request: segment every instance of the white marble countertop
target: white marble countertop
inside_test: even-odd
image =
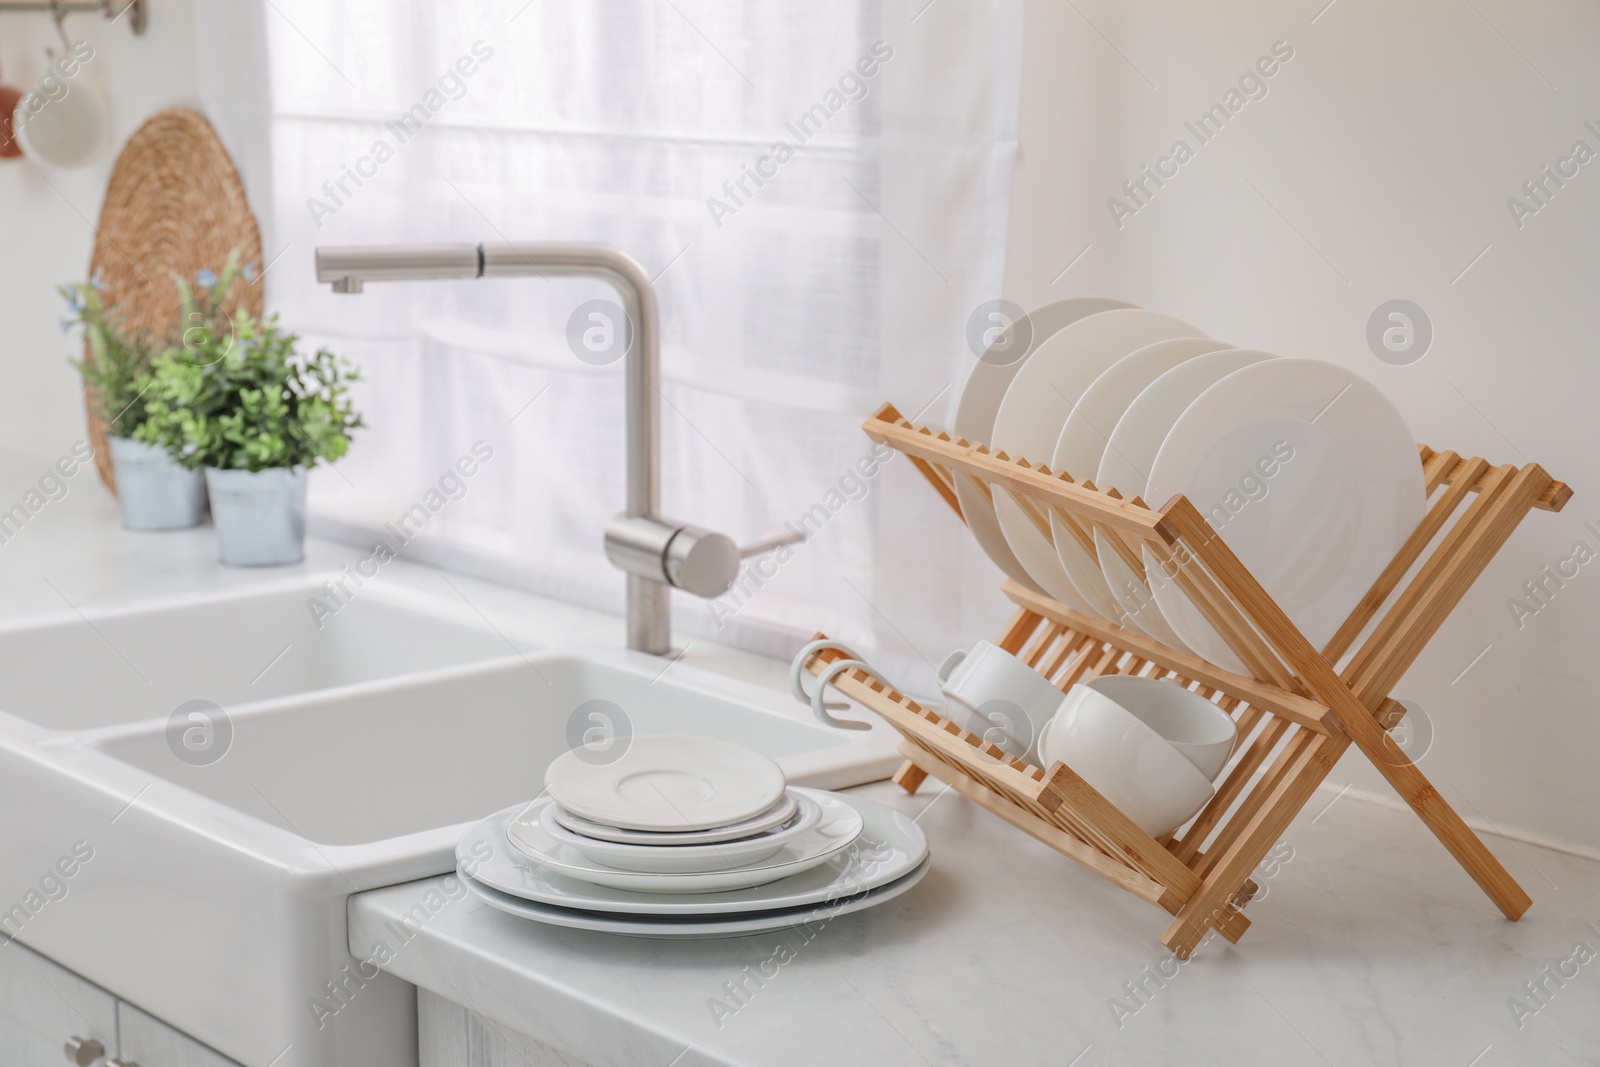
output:
[[[1157,943],[1168,916],[1091,874],[932,781],[914,798],[883,782],[859,791],[919,817],[931,840],[935,866],[919,887],[875,909],[831,920],[809,942],[798,932],[699,942],[652,941],[542,926],[496,911],[469,894],[441,909],[385,968],[406,980],[595,1067],[739,1063],[764,1067],[909,1064],[1034,1065],[1175,1064],[1493,1067],[1600,1064],[1600,863],[1491,836],[1487,842],[1535,899],[1523,921],[1508,923],[1412,814],[1335,794],[1319,793],[1257,876],[1264,890],[1246,911],[1254,924],[1236,947],[1213,936],[1182,966]],[[351,950],[366,959],[408,909],[442,881],[435,878],[351,897]],[[759,985],[749,978],[785,944],[795,956]],[[1542,981],[1544,1002],[1533,1000],[1524,984]],[[735,1001],[727,986],[742,982],[747,992]]]

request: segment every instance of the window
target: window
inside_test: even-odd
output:
[[[314,529],[363,545],[418,501],[444,500],[404,553],[611,610],[620,610],[622,578],[602,557],[601,530],[623,503],[622,365],[578,358],[568,336],[603,327],[582,306],[613,295],[599,282],[530,279],[373,285],[356,298],[314,286],[311,251],[316,245],[524,240],[599,240],[629,251],[655,278],[663,316],[663,511],[749,542],[809,520],[809,542],[751,563],[734,593],[714,603],[676,597],[677,627],[779,654],[820,627],[929,680],[929,658],[994,625],[996,573],[902,457],[877,468],[858,423],[882,401],[946,422],[972,359],[965,342],[967,314],[999,292],[1014,132],[1021,13],[1017,0],[901,5],[852,0],[800,4],[675,0],[579,4],[334,0],[266,0],[199,13],[206,107],[240,165],[269,250],[268,303],[312,344],[325,344],[361,363],[367,430],[338,468],[313,478]],[[962,625],[965,583],[985,591],[982,621]],[[493,452],[469,478],[449,475],[474,446]]]

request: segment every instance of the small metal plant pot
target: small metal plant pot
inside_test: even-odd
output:
[[[162,448],[129,438],[111,437],[107,441],[112,461],[122,522],[125,529],[139,531],[173,530],[195,527],[203,521],[206,508],[206,486],[201,472],[182,469]]]
[[[259,472],[206,468],[205,475],[223,565],[256,566],[296,563],[303,559],[307,486],[306,468],[271,468]]]

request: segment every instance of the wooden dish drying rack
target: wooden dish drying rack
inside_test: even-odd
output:
[[[1157,509],[1104,486],[909,422],[887,403],[863,424],[869,438],[904,453],[959,516],[955,479],[970,479],[991,501],[996,490],[1009,494],[1047,538],[1052,516],[1091,554],[1097,532],[1142,577],[1145,549],[1252,673],[1244,676],[1008,581],[1001,588],[1018,610],[995,641],[1066,691],[1076,683],[1114,672],[1172,679],[1213,700],[1236,720],[1239,738],[1212,800],[1178,833],[1154,839],[1062,762],[1045,769],[1025,763],[857,669],[841,672],[832,683],[841,693],[880,715],[902,735],[897,783],[913,794],[929,775],[1103,877],[1171,914],[1160,943],[1185,960],[1211,929],[1236,943],[1251,923],[1241,911],[1259,889],[1250,876],[1348,747],[1355,744],[1508,918],[1519,919],[1532,901],[1389,735],[1405,712],[1389,693],[1529,510],[1560,511],[1572,492],[1537,465],[1502,465],[1418,446],[1429,503],[1423,520],[1324,648],[1314,648],[1187,498],[1179,495]],[[807,669],[818,675],[843,654],[827,648],[808,659]]]

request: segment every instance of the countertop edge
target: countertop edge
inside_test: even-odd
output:
[[[371,962],[385,972],[462,1006],[494,1022],[537,1040],[595,1067],[637,1067],[642,1063],[690,1067],[756,1067],[750,1060],[732,1059],[625,1008],[622,1004],[585,995],[536,973],[516,968],[499,951],[451,936],[428,924],[411,933],[411,940],[392,948],[387,962],[379,945],[387,946],[403,916],[433,893],[451,908],[493,911],[457,882],[454,898],[447,888],[454,876],[445,875],[351,895],[347,907],[349,950],[357,960]],[[461,971],[462,956],[483,966],[477,978],[492,974],[499,989],[481,990],[470,996],[450,976],[450,970]],[[536,1016],[553,1024],[529,1029],[531,993],[538,993]],[[514,1012],[501,998],[507,990],[523,1001]],[[512,988],[504,980],[513,973],[518,984]]]

